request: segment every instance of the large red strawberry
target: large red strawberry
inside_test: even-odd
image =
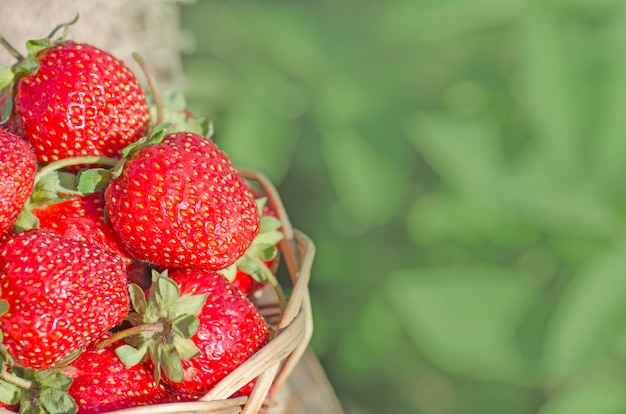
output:
[[[116,349],[125,364],[132,365],[148,355],[153,366],[155,377],[160,378],[163,371],[163,380],[176,394],[180,400],[193,400],[203,395],[230,372],[240,365],[267,343],[269,339],[269,328],[257,309],[246,297],[225,278],[217,272],[199,269],[177,269],[168,275],[154,273],[152,285],[145,296],[137,289],[132,296],[135,312],[130,314],[128,319],[136,326],[161,326],[162,329],[151,332],[145,330],[138,336],[126,339],[135,347],[125,346]]]
[[[125,367],[113,350],[119,343],[106,348],[89,347],[74,360],[64,372],[68,376],[74,380],[68,390],[78,406],[77,414],[87,414],[105,412],[138,406],[174,401],[174,398],[162,383],[157,384],[151,370],[143,364],[138,364],[131,367]]]
[[[8,353],[22,367],[37,369],[45,369],[64,359],[77,349],[85,347],[108,330],[117,325],[125,318],[129,310],[126,274],[121,258],[99,246],[68,239],[43,230],[28,230],[13,235],[0,245],[0,298],[8,301],[8,310],[0,319],[0,328],[4,335],[4,343]]]
[[[259,215],[252,194],[225,154],[210,139],[193,133],[180,132],[167,135],[159,142],[140,148],[126,160],[120,175],[112,180],[105,191],[106,210],[113,228],[126,247],[136,258],[169,268],[200,267],[217,270],[230,266],[246,251],[259,230]]]
[[[146,98],[135,76],[122,61],[94,46],[70,41],[41,43],[41,47],[31,47],[32,55],[15,65],[14,70],[16,76],[13,87],[13,112],[9,122],[33,145],[39,162],[46,163],[63,158],[90,155],[118,157],[121,149],[144,135],[149,125],[149,113]]]
[[[183,361],[184,379],[181,383],[164,378],[168,385],[177,392],[192,398],[197,398],[203,395],[215,384],[266,344],[269,339],[269,328],[256,308],[239,290],[234,287],[221,275],[211,271],[191,269],[180,269],[170,273],[170,277],[179,284],[182,294],[208,294],[206,302],[199,315],[199,326],[196,333],[191,339],[201,352],[200,356]]]
[[[36,170],[35,154],[29,144],[16,135],[0,127],[0,239],[7,235],[13,228],[19,214],[29,197],[33,189]]]

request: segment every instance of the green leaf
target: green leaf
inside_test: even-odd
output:
[[[15,224],[14,229],[15,232],[19,232],[30,229],[35,229],[39,227],[39,220],[32,212],[29,208],[23,208],[20,213]]]
[[[161,368],[165,376],[170,380],[174,382],[182,382],[184,379],[184,372],[180,358],[173,344],[164,344],[158,348],[157,353]]]
[[[173,343],[179,357],[181,361],[187,360],[202,355],[202,353],[196,346],[192,340],[176,336]]]
[[[549,161],[559,177],[565,177],[577,171],[583,161],[585,148],[582,141],[588,117],[589,109],[585,104],[588,100],[588,93],[581,70],[585,63],[584,58],[577,60],[574,53],[568,53],[568,32],[556,14],[549,12],[547,7],[540,2],[529,5],[518,26],[520,46],[519,59],[523,64],[519,66],[518,77],[521,104],[527,114],[530,129],[533,133],[537,151]]]
[[[196,295],[186,294],[180,297],[172,308],[172,313],[173,317],[176,317],[192,315],[192,316],[197,315],[201,312],[204,305],[209,294],[198,294]]]
[[[179,335],[183,338],[190,338],[196,333],[199,326],[199,321],[198,317],[194,315],[187,314],[181,316],[177,318],[173,321],[172,327],[175,333]]]
[[[52,388],[43,388],[40,396],[41,400],[41,403],[50,414],[73,414],[77,412],[77,405],[69,394],[60,390]]]
[[[78,183],[77,187],[79,192],[84,195],[92,194],[101,190],[108,184],[113,177],[113,173],[111,169],[99,168],[93,168],[91,169],[85,170],[79,173],[78,178]]]
[[[568,284],[559,299],[546,333],[544,348],[543,365],[547,375],[552,379],[557,380],[577,374],[604,356],[613,341],[617,339],[617,334],[626,320],[626,250],[626,246],[620,245],[607,250],[585,264]]]
[[[503,155],[500,150],[500,139],[498,127],[492,119],[473,119],[459,118],[444,114],[430,113],[432,114],[421,114],[413,119],[407,127],[407,133],[412,143],[422,156],[437,173],[449,189],[465,196],[491,202],[496,198],[501,190],[503,180],[506,176],[506,170]]]
[[[138,314],[143,315],[146,313],[147,307],[147,303],[145,293],[141,287],[134,283],[128,285],[129,294],[130,298],[133,308]]]
[[[115,353],[121,361],[126,367],[131,367],[140,363],[144,358],[146,354],[147,347],[143,346],[138,349],[128,345],[121,345],[115,349]]]
[[[35,40],[30,40],[26,42],[26,48],[30,56],[34,57],[40,52],[48,48],[54,44],[50,39],[37,39]]]
[[[18,387],[12,384],[2,380],[0,380],[0,401],[4,403],[9,405],[13,405],[17,403],[19,399]]]
[[[9,305],[7,301],[3,299],[1,300],[0,301],[0,316],[4,315],[8,310],[9,309]],[[0,341],[1,343],[1,339]]]
[[[327,164],[340,206],[351,218],[365,227],[380,225],[390,220],[397,214],[403,203],[408,189],[408,182],[406,166],[391,157],[384,154],[360,136],[353,128],[344,129],[328,129],[323,132],[323,147],[325,160]]]
[[[601,378],[583,382],[560,392],[551,397],[538,412],[538,414],[616,414],[626,412],[626,394],[624,391],[623,382],[617,379]]]
[[[45,370],[43,371],[35,371],[35,378],[43,387],[52,388],[60,390],[64,390],[68,389],[72,382],[72,379],[65,375],[59,372],[50,370]]]
[[[448,372],[472,379],[488,381],[523,381],[534,375],[533,368],[523,357],[516,336],[517,330],[525,316],[537,299],[536,289],[522,278],[506,269],[486,265],[480,266],[420,268],[395,272],[388,277],[385,289],[387,299],[399,322],[420,351],[431,361]]]
[[[168,277],[159,277],[156,283],[153,287],[151,291],[154,290],[159,304],[164,307],[169,309],[175,306],[180,296],[180,291],[178,286],[173,280]]]
[[[8,85],[12,83],[15,77],[15,76],[11,67],[4,66],[0,66],[0,89],[7,87]]]

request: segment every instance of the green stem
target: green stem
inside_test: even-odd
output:
[[[57,170],[67,167],[72,166],[86,164],[92,164],[105,165],[115,167],[120,160],[116,158],[105,157],[101,156],[80,156],[76,157],[64,158],[50,163],[41,168],[35,175],[35,185],[45,176],[51,172]]]
[[[286,307],[286,298],[283,290],[275,276],[269,268],[264,261],[257,257],[253,258],[259,265],[263,276],[272,287],[274,290],[277,296],[281,314],[283,313]]]
[[[19,53],[3,36],[0,36],[0,44],[5,47],[8,52],[20,62],[24,60],[24,56]]]
[[[163,324],[159,323],[153,324],[146,324],[134,326],[130,328],[119,331],[114,334],[110,337],[94,345],[97,348],[105,348],[111,345],[117,341],[125,338],[131,336],[146,332],[163,332],[164,328]]]
[[[0,375],[0,379],[1,379],[20,388],[25,389],[32,389],[32,382],[12,374],[7,371],[3,371]]]

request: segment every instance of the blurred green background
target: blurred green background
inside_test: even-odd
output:
[[[238,165],[261,169],[277,183],[294,225],[312,237],[318,248],[311,286],[315,325],[312,343],[347,413],[487,414],[602,414],[626,412],[626,2],[613,0],[389,0],[384,2],[338,1],[200,1],[182,6],[182,24],[195,40],[193,51],[184,57],[184,70],[190,81],[186,92],[192,112],[213,117],[217,142]]]

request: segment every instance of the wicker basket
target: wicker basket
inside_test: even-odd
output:
[[[270,181],[261,173],[255,171],[240,169],[241,175],[252,184],[256,183],[268,198],[268,204],[276,211],[281,222],[284,238],[279,246],[282,262],[286,267],[292,282],[289,298],[283,311],[279,311],[277,297],[271,287],[264,288],[255,300],[274,332],[270,342],[224,378],[198,401],[170,403],[136,407],[110,412],[117,414],[161,414],[165,413],[224,414],[238,413],[253,414],[264,412],[264,407],[270,407],[275,404],[273,398],[286,381],[308,346],[313,330],[312,316],[308,286],[315,248],[311,240],[305,235],[292,227],[279,195]],[[229,398],[235,392],[256,378],[256,382],[250,397]],[[0,413],[9,412],[0,408]]]

